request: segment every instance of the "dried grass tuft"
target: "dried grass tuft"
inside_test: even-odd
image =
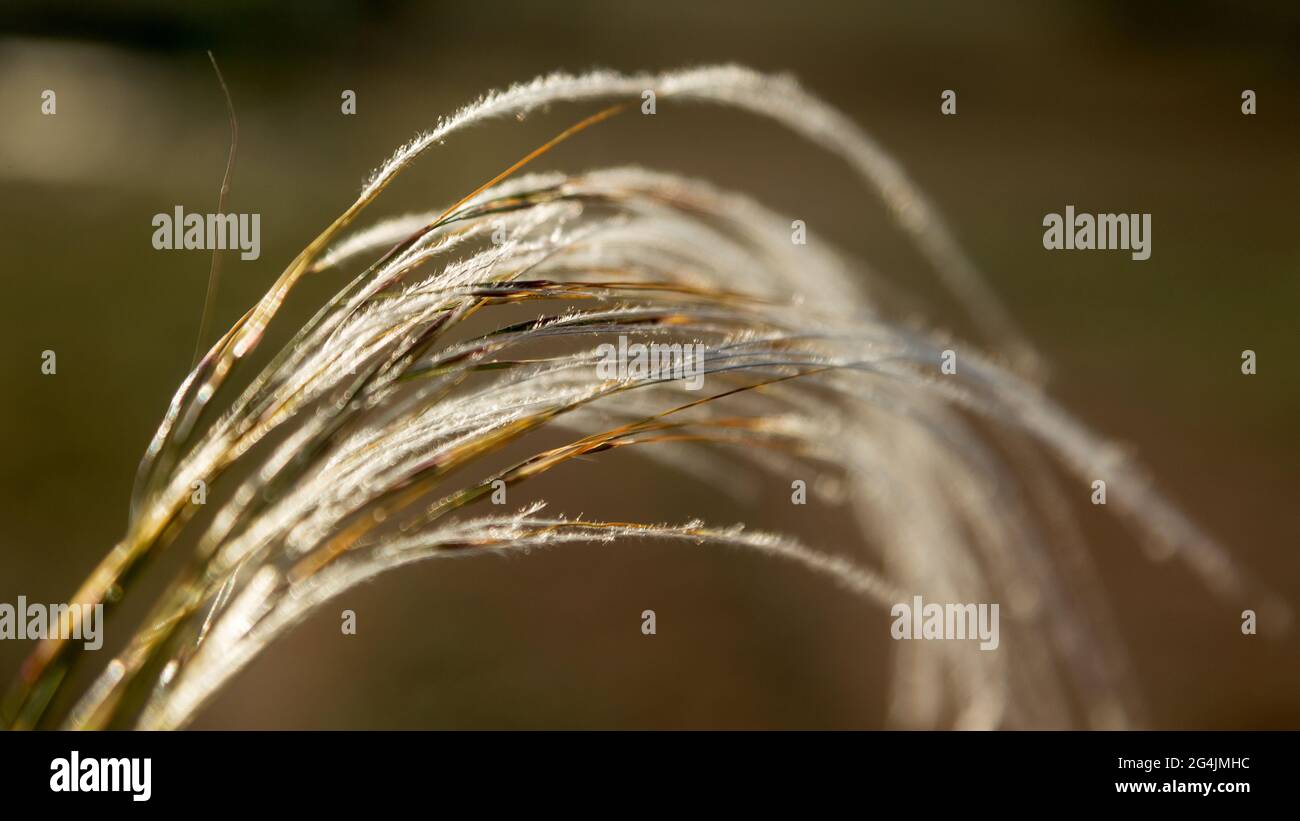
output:
[[[932,601],[1002,601],[1022,631],[992,654],[958,641],[898,650],[890,716],[901,726],[1123,726],[1138,716],[1113,630],[1092,598],[1096,592],[1049,461],[1085,481],[1105,476],[1112,504],[1153,542],[1188,564],[1216,594],[1239,595],[1249,584],[1222,548],[1163,498],[1131,460],[1055,405],[1032,379],[1037,358],[932,207],[891,157],[854,123],[786,78],[725,66],[651,75],[553,75],[485,96],[400,148],[366,183],[356,201],[292,261],[266,295],[208,351],[178,390],[139,468],[127,533],[71,600],[103,603],[144,561],[167,547],[191,519],[194,482],[219,485],[235,466],[247,468],[199,539],[195,560],[156,603],[142,627],[60,722],[67,727],[181,728],[247,662],[313,608],[364,580],[416,560],[591,541],[677,540],[760,551],[819,572],[884,608],[917,593]],[[638,102],[647,88],[661,100],[719,104],[773,119],[840,157],[886,204],[1015,370],[1001,367],[962,345],[958,376],[939,376],[940,352],[953,343],[905,327],[873,299],[877,283],[823,242],[792,246],[787,219],[742,196],[693,180],[632,167],[567,174],[517,174],[532,157]],[[570,520],[530,507],[511,515],[487,515],[494,480],[514,485],[582,457],[629,445],[689,472],[711,448],[727,448],[780,481],[796,463],[841,470],[848,500],[883,573],[781,536],[692,521],[681,525]],[[344,232],[395,177],[455,131],[544,106],[611,102],[452,206]],[[303,275],[358,265],[361,269],[214,419],[209,409]],[[596,346],[624,335],[705,345],[706,391],[692,394],[672,379],[597,377]],[[47,725],[46,706],[79,652],[78,645],[51,640],[38,646],[6,703],[12,727]],[[544,427],[571,431],[572,440],[498,472],[481,475],[483,457]],[[448,339],[470,316],[492,316],[504,305],[528,305],[532,317],[459,342]],[[537,355],[538,345],[559,346],[565,352]]]

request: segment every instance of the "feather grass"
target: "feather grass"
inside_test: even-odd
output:
[[[126,534],[71,600],[112,604],[130,576],[177,538],[196,510],[188,501],[195,481],[213,485],[238,466],[242,477],[200,535],[194,559],[159,599],[139,630],[60,721],[67,728],[183,728],[230,677],[310,611],[362,581],[411,562],[485,552],[660,539],[751,550],[793,561],[884,607],[918,593],[931,600],[1009,602],[1012,618],[1031,627],[997,653],[979,653],[961,641],[897,650],[890,718],[901,726],[1125,726],[1140,716],[1120,651],[1049,461],[1084,479],[1106,476],[1115,506],[1166,556],[1180,557],[1218,595],[1255,590],[1227,552],[1164,498],[1129,457],[1056,406],[1038,385],[1039,360],[930,204],[891,157],[855,124],[787,79],[726,66],[650,75],[552,75],[481,98],[402,147],[372,175],[353,204],[294,259],[261,301],[218,341],[182,383],[139,467]],[[938,376],[939,353],[952,343],[890,319],[875,296],[889,287],[821,242],[795,248],[789,241],[789,220],[744,197],[696,180],[634,168],[518,175],[531,160],[638,101],[644,88],[665,99],[721,104],[769,117],[842,158],[883,201],[1011,364],[1005,368],[963,346],[960,376]],[[631,445],[682,470],[706,469],[709,450],[723,447],[777,477],[807,462],[834,467],[845,475],[846,496],[881,571],[782,536],[690,521],[681,525],[571,520],[533,506],[507,516],[475,515],[497,480],[514,485],[583,457]],[[345,235],[358,216],[410,164],[462,128],[555,104],[609,102],[450,207],[386,220]],[[301,277],[370,260],[214,419],[207,411],[234,369],[251,353]],[[696,395],[672,378],[599,378],[596,345],[621,335],[701,344],[709,392]],[[80,650],[53,638],[38,645],[5,702],[6,721],[15,728],[48,725],[47,707]],[[571,431],[572,440],[483,476],[483,457],[544,428]],[[452,332],[507,305],[528,306],[531,318],[457,341]]]

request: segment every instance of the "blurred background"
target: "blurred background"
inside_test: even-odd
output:
[[[210,262],[206,252],[155,252],[150,243],[154,213],[215,210],[229,139],[224,102],[204,50],[216,53],[240,118],[239,154],[228,210],[262,214],[261,258],[225,258],[213,335],[252,305],[297,251],[351,202],[364,177],[402,142],[482,92],[557,69],[660,69],[729,61],[792,74],[873,133],[927,191],[1052,367],[1049,392],[1088,423],[1133,448],[1172,498],[1294,603],[1300,602],[1300,406],[1296,200],[1300,163],[1300,7],[1291,2],[1003,3],[421,3],[332,0],[256,3],[5,0],[0,13],[0,221],[3,292],[0,423],[0,601],[63,601],[123,532],[135,466],[191,360]],[[590,727],[869,728],[884,724],[889,616],[804,572],[765,558],[672,545],[574,547],[515,558],[435,562],[387,575],[323,609],[244,671],[197,722],[204,728]],[[1181,567],[1147,562],[1129,531],[1080,507],[1153,727],[1300,728],[1300,641],[1264,622],[1257,637],[1241,636],[1239,612],[1252,603],[1216,601]],[[714,179],[797,218],[923,301],[927,324],[972,338],[964,313],[843,167],[775,127],[735,113],[662,109],[652,127],[621,117],[557,148],[539,166],[573,171],[629,162]],[[759,488],[744,505],[630,453],[616,452],[520,488],[558,513],[681,522],[708,500],[710,522],[790,531],[817,545],[844,544],[855,536],[836,510],[789,506],[786,486]],[[398,182],[368,216],[423,210],[454,201],[575,119],[575,107],[456,135]],[[1140,264],[1120,252],[1050,253],[1042,249],[1042,216],[1073,203],[1079,210],[1153,213],[1153,256]],[[294,327],[342,283],[327,275],[295,292],[280,326]],[[0,677],[9,678],[29,646],[0,641]],[[338,610],[358,612],[358,636],[340,636]],[[958,116],[939,115],[941,90],[957,90]],[[658,635],[640,636],[640,612],[657,610]],[[40,375],[40,351],[57,351],[58,376]],[[1258,352],[1259,374],[1240,374],[1240,352]],[[1241,115],[1240,93],[1256,90],[1259,114]],[[57,115],[41,116],[42,90],[57,91]],[[339,113],[343,89],[357,92],[356,116]],[[108,653],[125,635],[109,623]]]

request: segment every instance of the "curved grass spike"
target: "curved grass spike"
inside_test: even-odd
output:
[[[117,545],[71,598],[70,604],[109,604],[111,592],[136,562],[146,555],[167,526],[183,510],[188,492],[185,485],[173,491],[169,502],[140,511],[144,501],[163,492],[155,478],[168,464],[164,460],[170,449],[183,443],[237,360],[251,352],[296,281],[309,270],[318,255],[396,176],[390,175],[378,185],[368,186],[361,196],[294,259],[262,300],[239,320],[207,353],[179,388],[141,464],[133,497],[131,522],[127,537]],[[67,640],[52,638],[44,640],[21,668],[18,682],[6,699],[6,715],[14,714],[14,727],[35,726],[49,699],[55,678],[62,679],[63,670],[51,670],[49,666],[68,650]],[[626,106],[616,104],[580,121],[529,153],[444,212],[439,219],[407,241],[408,245],[437,226],[463,203],[506,178],[573,135],[622,111]],[[75,616],[66,616],[61,635],[68,635],[81,610],[74,608]],[[399,251],[400,245],[391,251],[386,259]]]
[[[774,119],[841,157],[874,189],[1003,353],[1024,368],[1036,360],[930,205],[896,164],[860,128],[789,80],[725,66],[653,75],[554,75],[483,97],[402,148],[368,180],[357,200],[289,264],[269,292],[217,342],[183,383],[140,465],[127,533],[72,600],[104,602],[191,521],[190,483],[214,481],[235,464],[248,467],[199,537],[197,551],[128,642],[63,717],[44,714],[81,647],[51,640],[37,646],[5,704],[11,727],[185,727],[226,681],[313,608],[366,579],[413,561],[595,541],[656,538],[759,551],[828,575],[875,608],[919,592],[932,601],[1004,601],[1017,640],[988,655],[960,642],[896,649],[890,715],[901,726],[1125,726],[1142,716],[1074,524],[1062,510],[1058,473],[1109,479],[1114,509],[1223,596],[1260,591],[1219,546],[1156,491],[1133,460],[1071,418],[1030,381],[962,346],[961,376],[938,376],[936,363],[950,341],[888,318],[895,291],[822,241],[795,249],[788,241],[789,220],[742,196],[689,179],[627,167],[574,175],[516,173],[556,144],[620,112],[650,87],[664,97],[726,104]],[[509,515],[476,515],[498,481],[509,486],[631,444],[642,455],[707,478],[728,458],[744,467],[731,475],[833,474],[863,543],[833,554],[782,536],[708,525],[578,521],[539,516],[536,504]],[[557,102],[618,101],[570,127],[449,207],[388,220],[345,237],[343,231],[413,159],[463,127]],[[308,321],[219,416],[199,428],[225,377],[252,350],[300,277],[377,255]],[[689,345],[708,392],[691,394],[681,373],[601,376],[602,342],[622,336]],[[487,471],[483,457],[546,429],[566,431],[566,444],[541,446],[507,468]],[[472,317],[491,320],[505,306],[532,309],[529,317],[449,342],[448,335]]]

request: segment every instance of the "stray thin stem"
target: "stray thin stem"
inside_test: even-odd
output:
[[[229,192],[236,158],[238,139],[238,125],[231,95],[213,53],[208,49],[207,55],[215,72],[225,99],[231,130],[231,142],[218,201],[217,213],[222,215],[225,211],[226,199]],[[212,254],[208,280],[196,343],[191,364],[191,370],[197,365],[203,350],[203,341],[207,335],[219,280],[219,270],[220,252],[214,247]]]

